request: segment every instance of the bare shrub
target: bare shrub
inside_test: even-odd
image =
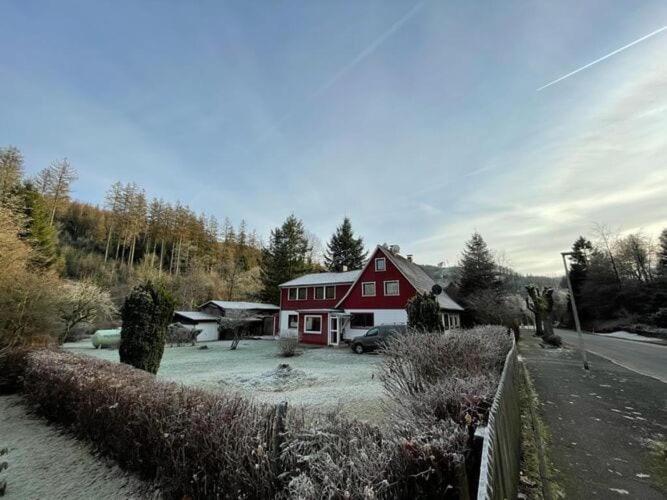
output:
[[[179,347],[182,345],[189,344],[194,346],[197,342],[197,337],[202,331],[201,329],[191,328],[186,326],[178,322],[168,325],[166,333],[166,343],[173,347],[175,345]]]
[[[293,425],[282,455],[282,461],[286,470],[291,471],[287,487],[290,498],[416,498],[424,497],[457,498],[457,469],[462,466],[467,435],[462,428],[450,421],[442,421],[426,427],[405,423],[384,431],[373,425],[343,418],[334,412],[312,420],[309,424]]]
[[[559,336],[554,334],[554,335],[545,336],[543,339],[543,342],[551,346],[557,347],[561,347],[562,345],[562,338]]]
[[[292,357],[300,354],[297,349],[298,349],[298,338],[294,337],[287,337],[285,338],[280,338],[278,341],[278,355],[281,357]]]
[[[162,480],[166,493],[175,497],[211,498],[236,496],[236,492],[254,492],[257,498],[272,498],[277,493],[277,479],[271,468],[273,457],[269,452],[267,440],[272,422],[272,407],[257,404],[239,395],[220,393],[213,394],[176,384],[157,381],[153,375],[126,365],[55,351],[42,351],[29,354],[25,376],[24,393],[37,411],[51,420],[69,425],[73,433],[90,440],[125,467]]]
[[[0,394],[8,394],[17,392],[21,389],[27,362],[27,356],[33,349],[29,347],[17,347],[10,349],[0,349]]]
[[[505,328],[498,326],[484,326],[466,330],[453,330],[444,334],[439,332],[421,333],[412,331],[397,337],[383,348],[384,358],[381,377],[389,396],[400,401],[404,397],[422,393],[427,386],[450,377],[468,377],[481,374],[499,374],[502,370],[505,358],[511,347],[511,339],[505,332]]]

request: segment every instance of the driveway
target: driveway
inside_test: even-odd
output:
[[[584,337],[585,349],[589,352],[596,354],[635,372],[655,378],[667,384],[667,346],[653,343],[649,343],[610,337],[598,334],[586,333]],[[556,329],[555,331],[569,346],[574,348],[578,347],[577,333],[571,330]]]

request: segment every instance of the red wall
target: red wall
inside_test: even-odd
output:
[[[299,313],[299,325],[298,329],[299,335],[299,341],[303,343],[322,345],[328,345],[328,330],[329,322],[327,313]],[[314,334],[304,333],[305,321],[304,315],[322,316],[322,330],[321,334]]]
[[[336,299],[330,299],[318,300],[314,299],[314,286],[308,286],[307,300],[288,300],[288,288],[281,288],[281,300],[280,304],[282,310],[316,309],[323,309],[334,308],[351,286],[351,284],[339,284],[334,286],[336,287]]]
[[[371,258],[369,265],[363,272],[360,278],[353,287],[350,293],[342,303],[340,307],[344,309],[404,309],[408,300],[414,296],[416,292],[415,288],[409,282],[385,255],[383,250],[380,246]],[[399,280],[399,295],[395,296],[384,296],[384,287],[383,282],[389,280]],[[376,295],[373,297],[362,297],[362,282],[369,282],[376,281]],[[386,270],[376,272],[374,259],[378,257],[386,257]]]

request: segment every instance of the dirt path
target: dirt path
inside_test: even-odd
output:
[[[75,499],[106,499],[153,498],[152,491],[148,484],[123,471],[115,465],[92,454],[90,447],[79,441],[58,431],[57,427],[49,426],[44,420],[27,413],[18,396],[1,396],[0,401],[0,448],[9,448],[9,453],[2,458],[9,463],[9,468],[1,474],[7,479],[7,491],[4,500],[60,498]]]
[[[534,337],[524,333],[520,345],[520,351],[539,397],[542,417],[550,432],[549,454],[557,473],[556,482],[564,491],[566,498],[623,498],[664,499],[667,494],[667,468],[661,448],[665,443],[667,431],[667,384],[629,370],[596,355],[589,355],[590,373],[584,372],[578,353],[573,349],[542,349]]]

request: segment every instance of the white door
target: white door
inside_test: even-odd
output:
[[[329,345],[339,345],[339,317],[330,317],[329,340]]]

